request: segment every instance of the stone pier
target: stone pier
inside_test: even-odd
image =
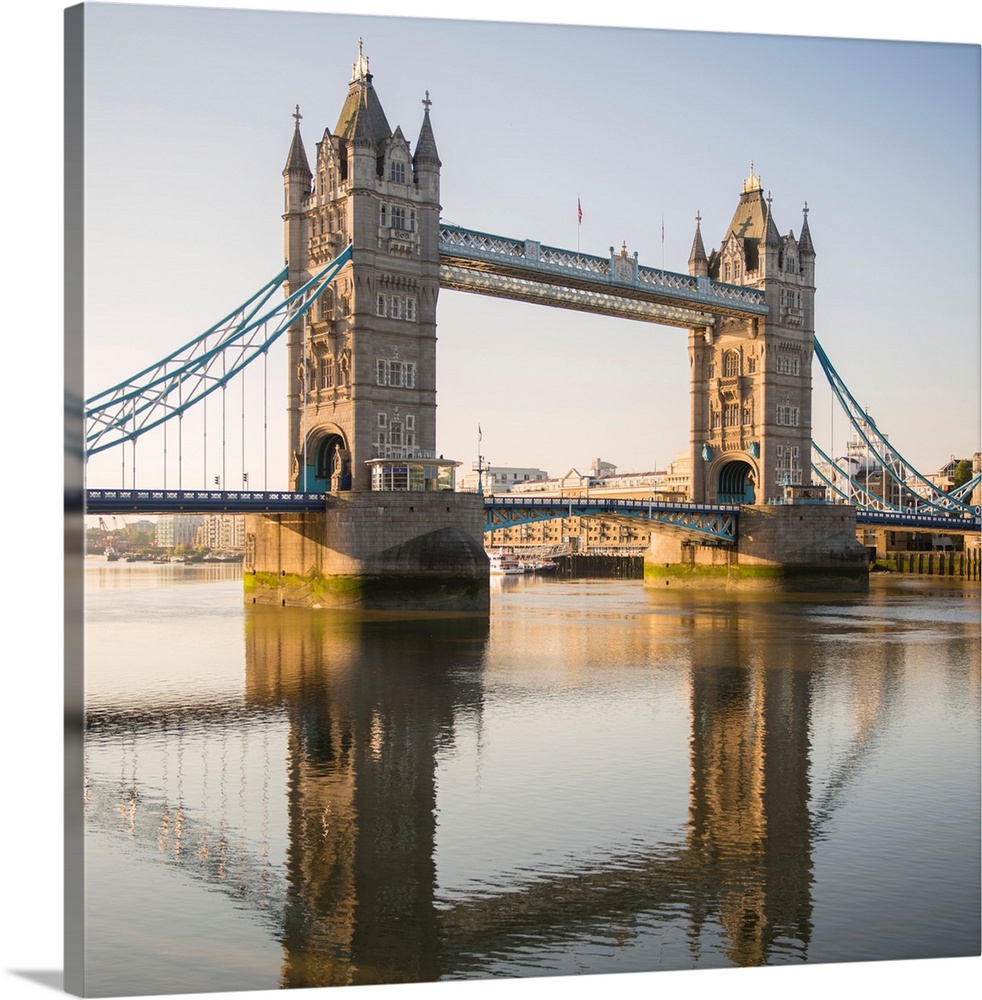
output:
[[[244,593],[246,603],[317,608],[488,611],[490,604],[488,559],[483,546],[483,496],[450,492],[364,492],[327,493],[324,513],[252,515],[247,517]]]
[[[867,592],[869,584],[868,554],[856,538],[856,508],[840,504],[792,504],[742,506],[739,517],[739,536],[735,544],[715,544],[688,537],[675,528],[653,532],[644,563],[644,586],[655,588],[674,587],[710,589],[769,590],[795,592]]]

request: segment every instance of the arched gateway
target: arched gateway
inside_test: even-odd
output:
[[[755,500],[755,477],[754,470],[748,462],[743,460],[733,460],[725,463],[719,470],[717,479],[716,496],[716,502],[723,504],[753,504]]]

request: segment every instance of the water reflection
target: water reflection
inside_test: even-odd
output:
[[[488,636],[487,617],[383,619],[318,615],[255,607],[247,617],[247,699],[251,704],[284,706],[290,719],[288,799],[289,829],[282,985],[288,987],[427,981],[438,978],[434,851],[436,815],[435,759],[439,748],[452,740],[456,715],[479,710],[482,696],[480,668]]]
[[[238,910],[253,915],[279,949],[277,983],[282,987],[402,983],[450,978],[800,962],[816,957],[816,853],[835,839],[834,822],[895,722],[917,699],[907,688],[929,662],[948,702],[967,708],[978,741],[978,610],[867,597],[823,602],[644,594],[626,584],[546,584],[500,594],[492,617],[320,613],[254,606],[241,610],[244,680],[238,690],[158,693],[143,705],[112,706],[111,692],[99,691],[87,718],[89,822],[229,895]],[[541,703],[558,701],[561,717],[597,720],[581,736],[602,773],[612,747],[626,763],[606,776],[611,786],[629,782],[638,808],[625,810],[615,843],[569,851],[569,830],[550,827],[555,854],[507,846],[505,863],[478,878],[439,885],[439,813],[474,811],[475,837],[504,838],[515,821],[525,778],[514,774],[516,800],[482,816],[442,771],[489,716],[525,719],[513,757],[530,767],[543,742]],[[534,786],[555,807],[589,808],[575,765],[552,759],[556,783]],[[606,733],[600,717],[658,719],[655,707],[679,712],[675,729]],[[873,813],[863,819],[871,844],[898,836]],[[197,988],[265,988],[261,976],[235,983],[226,977]],[[847,957],[842,939],[819,955],[824,962]],[[962,914],[969,934],[979,925],[977,901]],[[965,788],[977,797],[977,761]],[[681,765],[655,773],[675,753]],[[165,979],[146,992],[171,992]],[[129,981],[118,992],[144,992]]]
[[[420,981],[486,970],[488,958],[530,944],[599,934],[613,922],[625,933],[642,915],[684,917],[694,948],[708,919],[721,927],[725,955],[737,966],[806,957],[811,931],[812,818],[810,813],[809,716],[815,649],[768,632],[737,604],[729,612],[688,607],[670,627],[686,629],[691,659],[689,824],[685,839],[536,877],[534,883],[434,907],[435,771],[438,748],[452,738],[455,716],[481,709],[486,624],[479,621],[341,621],[258,612],[248,620],[247,686],[250,703],[285,705],[290,717],[289,852],[283,985],[301,986]]]

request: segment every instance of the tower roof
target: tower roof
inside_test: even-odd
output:
[[[697,213],[696,218],[696,228],[689,259],[690,267],[695,264],[707,262],[708,259],[705,250],[700,228],[701,218],[701,214]]]
[[[299,173],[304,175],[309,179],[312,175],[303,143],[300,128],[300,121],[302,116],[297,105],[293,116],[295,120],[295,130],[291,146],[283,173]]]
[[[760,176],[754,173],[754,166],[751,160],[749,175],[744,181],[740,200],[723,241],[724,243],[731,235],[742,241],[747,269],[757,270],[759,256],[758,249],[761,243],[766,241],[769,227],[774,225],[770,216],[769,205],[765,202]]]
[[[334,134],[343,140],[364,142],[376,145],[391,136],[392,132],[378,98],[373,87],[368,58],[363,54],[361,38],[359,41],[359,58],[353,65],[348,94],[337,123]]]
[[[803,210],[803,220],[799,243],[799,253],[814,256],[815,251],[810,234],[808,223],[808,206],[806,201]]]
[[[429,116],[429,110],[431,103],[427,90],[425,96],[422,102],[424,106],[424,118],[416,145],[416,149],[413,159],[414,166],[422,161],[434,162],[439,166],[440,162]]]
[[[780,235],[774,222],[771,212],[771,198],[769,192],[766,200],[764,234],[764,242],[769,247],[777,247],[780,242]]]

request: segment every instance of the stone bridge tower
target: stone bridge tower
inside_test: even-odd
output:
[[[290,488],[296,490],[367,490],[371,484],[371,468],[365,463],[378,458],[433,458],[435,446],[435,314],[439,283],[439,200],[440,162],[430,122],[428,93],[423,101],[423,120],[414,152],[399,127],[392,131],[374,89],[368,61],[359,42],[359,55],[353,66],[348,92],[333,133],[325,128],[311,171],[301,135],[299,106],[295,112],[296,126],[283,175],[285,194],[285,249],[291,293],[350,244],[353,257],[304,319],[289,330],[288,389]]]
[[[814,252],[805,207],[800,236],[780,235],[772,216],[770,195],[765,199],[759,178],[752,166],[721,248],[705,254],[698,217],[689,264],[690,274],[763,290],[769,310],[767,317],[748,319],[719,317],[715,327],[691,329],[689,335],[691,429],[692,499],[701,502],[761,503],[785,496],[788,488],[810,486],[811,448],[811,367],[814,338]]]

